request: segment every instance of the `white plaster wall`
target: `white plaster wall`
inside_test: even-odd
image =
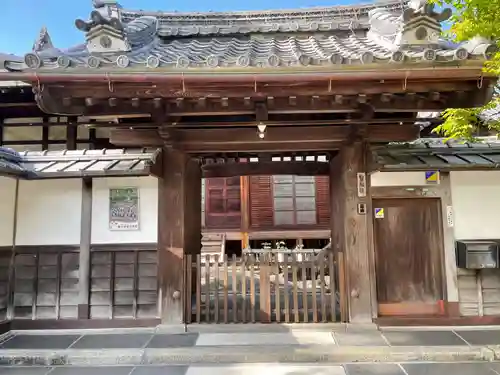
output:
[[[153,177],[127,177],[125,178],[118,177],[114,178],[102,178],[93,180],[92,229],[92,244],[125,243],[148,243],[157,242],[158,222],[158,180]],[[113,231],[109,230],[109,188],[119,188],[120,187],[139,187],[139,230],[129,231]]]
[[[370,175],[371,180],[371,186],[416,186],[427,185],[425,177],[425,172],[375,172]]]
[[[450,172],[451,182],[453,211],[454,213],[454,232],[456,240],[465,239],[500,239],[500,171],[460,171],[460,172]]]
[[[13,244],[14,217],[15,203],[15,191],[16,181],[13,179],[4,177],[0,177],[0,246],[12,246]]]
[[[32,181],[19,181],[19,192],[17,226],[16,245],[78,245],[80,241],[80,234],[82,187],[82,179],[56,179],[54,180]]]

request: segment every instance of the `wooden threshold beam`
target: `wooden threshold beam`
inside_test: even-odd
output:
[[[202,167],[203,178],[229,177],[242,176],[267,175],[301,175],[306,176],[329,175],[329,164],[324,162],[308,161],[258,161],[260,162],[240,163],[227,163],[206,165]]]

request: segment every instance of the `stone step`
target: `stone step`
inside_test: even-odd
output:
[[[224,235],[220,233],[203,233],[202,238],[202,240],[211,240],[222,241],[224,237]]]
[[[217,246],[221,247],[223,243],[222,241],[215,241],[212,240],[208,241],[202,241],[201,243],[202,247],[205,246]]]
[[[485,362],[496,361],[500,359],[500,348],[481,346],[407,346],[403,347],[371,346],[304,345],[277,345],[241,346],[199,346],[180,348],[144,349],[66,349],[60,350],[0,349],[0,366],[110,366],[119,364],[124,366],[157,365],[225,364],[246,363],[278,362],[287,363],[328,363],[332,364],[355,363],[429,362]]]

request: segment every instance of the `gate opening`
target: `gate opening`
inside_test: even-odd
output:
[[[303,239],[302,242],[304,248],[313,249],[321,249],[328,245],[329,241],[329,239],[324,239],[311,238],[307,239]]]
[[[242,242],[239,240],[226,240],[225,243],[225,254],[227,255],[228,259],[231,259],[234,254],[237,258],[241,258],[242,254]]]

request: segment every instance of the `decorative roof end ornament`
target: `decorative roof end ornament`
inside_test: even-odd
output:
[[[435,5],[424,0],[411,0],[407,9],[403,12],[402,19],[403,22],[401,30],[395,41],[396,44],[410,47],[414,46],[434,48],[439,44],[439,39],[441,35],[441,22],[445,21],[451,17],[452,13],[451,9],[446,8],[439,12],[434,11]]]
[[[127,40],[124,26],[121,20],[121,7],[116,0],[93,0],[92,2],[94,9],[91,13],[88,22],[78,18],[75,22],[77,29],[86,32],[87,48],[90,53],[102,53],[123,52],[130,51],[130,46]]]
[[[40,31],[38,38],[36,39],[32,48],[33,53],[34,52],[40,52],[46,50],[53,49],[54,47],[50,36],[46,27],[44,25]]]

